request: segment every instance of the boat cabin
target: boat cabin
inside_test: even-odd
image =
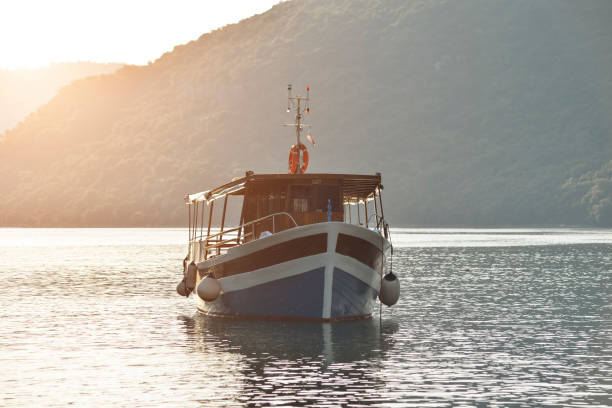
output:
[[[229,248],[294,227],[323,222],[347,222],[375,230],[387,237],[388,233],[384,219],[381,194],[382,186],[380,173],[373,175],[327,174],[255,174],[249,171],[242,177],[212,190],[185,196],[189,217],[190,259],[201,261],[224,252]],[[238,198],[241,209],[237,227],[229,228],[225,226],[228,210],[228,202],[229,198]],[[218,201],[222,201],[221,217],[215,216],[215,206],[219,207]],[[218,231],[213,230],[212,223],[218,223]]]

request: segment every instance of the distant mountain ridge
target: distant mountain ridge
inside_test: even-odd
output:
[[[94,75],[112,73],[124,64],[119,64],[84,62],[68,62],[64,63],[56,63],[45,67],[29,69],[0,69],[0,120],[0,133],[13,127],[20,121],[24,120],[26,116],[51,99],[61,87],[67,85],[74,80]]]
[[[183,194],[210,188],[252,169],[257,173],[286,171],[287,154],[294,136],[279,124],[292,119],[285,112],[287,82],[299,90],[311,85],[312,112],[308,119],[318,146],[310,149],[310,172],[383,173],[385,213],[393,225],[508,226],[547,225],[612,225],[612,190],[600,190],[612,151],[612,3],[605,1],[516,0],[412,1],[295,0],[279,4],[267,12],[217,30],[169,52],[149,66],[127,66],[112,74],[75,81],[20,125],[5,134],[0,146],[0,225],[55,226],[184,226]],[[585,198],[594,185],[600,186],[596,201]]]

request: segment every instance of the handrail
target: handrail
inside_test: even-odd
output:
[[[274,217],[278,215],[284,215],[288,216],[291,221],[293,222],[295,228],[299,225],[297,223],[290,213],[286,212],[280,212],[278,213],[270,214],[255,220],[254,220],[242,225],[243,227],[258,222],[267,218]]]
[[[375,228],[378,229],[380,228],[381,222],[384,222],[384,218],[381,216],[377,214],[373,213],[371,213],[369,218],[368,219],[368,223],[365,224],[366,228],[369,228],[370,221],[375,220],[376,222]]]
[[[206,243],[210,242],[212,239],[217,238],[230,233],[236,232],[250,225],[253,227],[253,231],[250,233],[254,235],[254,226],[257,223],[269,218],[272,218],[273,234],[275,231],[275,224],[274,220],[276,216],[283,215],[287,216],[291,220],[295,227],[299,226],[292,215],[286,212],[281,212],[279,213],[269,214],[265,216],[233,228],[221,231],[219,233],[212,235],[206,237]],[[231,241],[236,241],[236,246],[240,237],[236,236],[225,240],[218,240],[214,244],[208,245],[200,249],[201,252],[205,252],[207,254],[209,250],[221,247]],[[190,243],[198,242],[202,242],[203,235],[201,235],[190,241]],[[243,238],[247,234],[243,233]]]
[[[389,236],[389,226],[385,220],[384,217],[374,213],[372,213],[376,220],[376,224],[375,229],[380,233],[382,232],[386,238],[390,237]],[[364,226],[369,229],[369,222]],[[368,221],[372,220],[372,218],[371,217]]]
[[[261,221],[268,218],[274,217],[280,215],[284,215],[288,216],[293,223],[296,228],[298,225],[294,218],[289,213],[285,212],[280,212],[278,213],[270,214],[265,216],[233,228],[221,231],[219,233],[212,235],[206,237],[208,241],[219,236],[227,234],[233,232],[250,225]],[[190,241],[193,242],[201,241],[204,236],[202,235]]]

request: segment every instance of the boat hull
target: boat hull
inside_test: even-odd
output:
[[[333,321],[369,318],[375,306],[386,256],[390,250],[390,243],[377,232],[353,225],[340,222],[327,222],[293,228],[232,248],[225,254],[198,264],[198,280],[209,274],[216,276],[223,290],[215,301],[206,302],[195,295],[198,311],[210,315],[231,318],[245,318],[285,320]]]

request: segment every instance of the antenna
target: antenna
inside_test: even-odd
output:
[[[307,128],[309,129],[308,138],[314,146],[314,141],[310,133],[311,125],[305,124],[302,123],[302,105],[304,106],[306,115],[310,114],[310,100],[309,96],[310,88],[308,84],[306,87],[306,97],[300,95],[292,96],[292,85],[288,83],[288,99],[287,112],[290,112],[293,107],[296,110],[295,123],[289,124],[284,124],[284,126],[288,126],[295,127],[296,131],[296,144],[292,146],[289,159],[289,172],[295,174],[301,174],[305,172],[308,164],[308,153],[305,145],[302,144],[300,138],[302,129]]]

